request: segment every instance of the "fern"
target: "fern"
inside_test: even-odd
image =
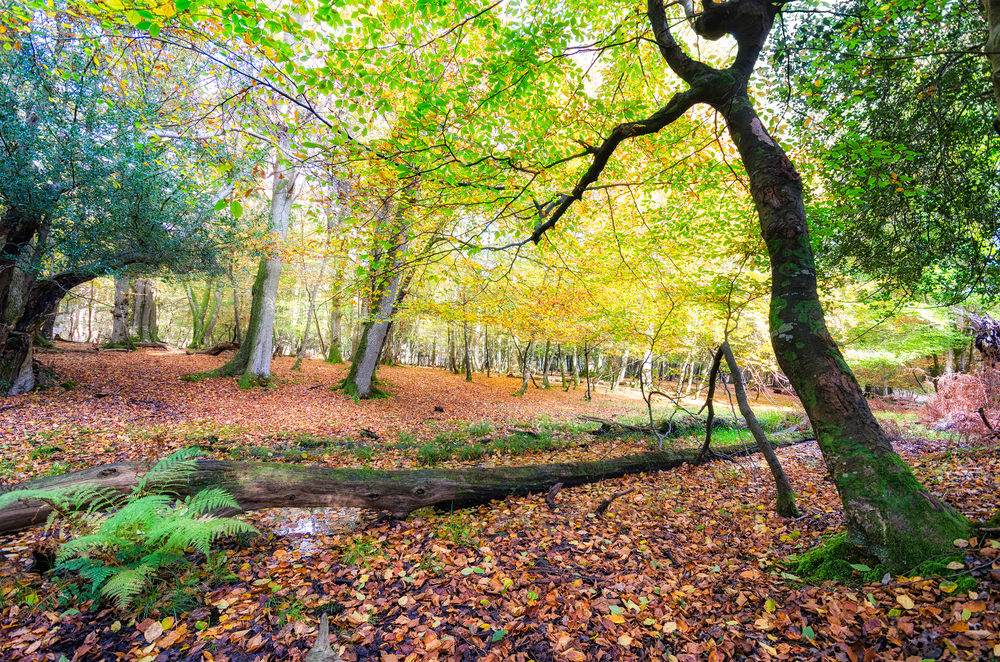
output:
[[[212,515],[222,509],[239,509],[238,502],[222,488],[208,488],[180,502],[162,492],[187,480],[197,467],[197,450],[183,450],[164,458],[141,477],[132,493],[124,497],[116,492],[90,486],[64,490],[23,490],[0,495],[0,507],[18,500],[41,500],[54,507],[49,526],[66,526],[73,534],[70,540],[61,545],[56,554],[56,570],[74,572],[91,584],[91,592],[113,601],[117,608],[128,609],[151,582],[162,578],[161,569],[189,563],[183,552],[192,547],[208,557],[213,543],[220,537],[240,533],[257,533],[256,528],[246,522]],[[115,505],[117,509],[109,514],[101,511]]]
[[[101,590],[101,595],[113,599],[117,607],[125,610],[130,606],[134,599],[147,585],[151,576],[157,568],[149,565],[140,565],[134,568],[122,568],[110,578]]]

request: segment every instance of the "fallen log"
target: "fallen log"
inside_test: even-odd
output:
[[[402,520],[417,508],[430,507],[446,510],[467,508],[514,496],[547,493],[559,482],[565,488],[631,475],[672,469],[697,460],[698,451],[686,449],[678,451],[649,452],[596,461],[492,468],[447,468],[394,471],[363,469],[347,469],[268,462],[250,462],[219,460],[198,460],[196,469],[181,486],[175,481],[167,485],[149,484],[151,491],[161,490],[180,498],[192,495],[205,488],[220,487],[230,492],[244,511],[281,507],[353,507],[385,511]],[[128,494],[149,465],[145,462],[128,462],[104,465],[12,485],[10,489],[69,489],[91,485]],[[16,501],[0,511],[0,535],[44,523],[52,508],[37,500]],[[755,449],[739,445],[718,456],[725,459],[753,453]]]
[[[569,487],[630,475],[675,468],[694,459],[696,452],[681,452],[651,452],[598,461],[512,467],[478,468],[448,468],[395,471],[348,469],[278,463],[213,460],[198,460],[196,469],[183,485],[171,484],[164,490],[178,497],[185,497],[208,487],[221,487],[230,492],[244,511],[276,507],[353,507],[387,511],[399,519],[419,508],[460,509],[504,499],[508,496],[547,493],[557,482]],[[42,489],[71,488],[92,485],[129,493],[148,464],[142,461],[98,466],[62,475],[37,479],[16,485],[11,489]],[[39,500],[26,500],[13,503],[0,511],[0,534],[27,528],[44,522],[51,509]]]
[[[191,355],[195,354],[217,356],[225,351],[238,351],[240,348],[240,344],[235,342],[227,341],[229,342],[220,342],[208,348],[200,350],[186,350],[186,354]]]

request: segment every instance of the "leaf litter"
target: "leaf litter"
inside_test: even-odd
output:
[[[1000,656],[1000,542],[993,539],[958,541],[949,577],[887,577],[873,583],[837,584],[810,584],[790,572],[788,561],[844,527],[840,505],[814,442],[778,450],[804,515],[792,521],[774,515],[771,476],[751,458],[595,483],[559,492],[552,511],[541,494],[451,513],[419,511],[402,523],[353,509],[271,510],[247,516],[266,533],[251,541],[229,541],[218,550],[214,570],[188,579],[187,597],[170,604],[152,601],[136,616],[86,602],[59,604],[59,582],[32,572],[33,551],[45,542],[39,530],[0,538],[7,562],[0,571],[0,658],[15,660],[255,661],[302,660],[315,639],[319,614],[330,613],[331,643],[344,659],[413,662],[417,660],[848,660],[988,659]],[[247,448],[279,453],[269,459],[384,468],[414,467],[412,445],[460,430],[467,422],[489,423],[492,433],[549,427],[566,442],[549,451],[476,459],[472,464],[523,464],[592,459],[646,450],[636,438],[594,439],[573,426],[578,413],[636,417],[636,400],[602,392],[588,405],[578,392],[529,390],[524,398],[510,398],[516,382],[502,377],[467,385],[460,376],[417,368],[386,369],[381,374],[395,398],[357,404],[329,388],[346,370],[308,361],[302,373],[288,371],[291,361],[277,360],[273,386],[245,393],[229,380],[179,381],[179,375],[217,366],[218,358],[145,353],[72,353],[49,355],[59,371],[80,386],[11,398],[0,419],[8,481],[109,462],[139,459],[197,442],[211,456],[228,457]],[[996,453],[907,435],[895,446],[925,485],[971,517],[985,520],[997,506],[1000,466]],[[632,488],[599,518],[593,512],[604,499]],[[411,445],[399,443],[401,431],[413,437]]]

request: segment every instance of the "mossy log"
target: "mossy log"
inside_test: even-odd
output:
[[[278,507],[322,507],[345,506],[387,511],[397,518],[404,518],[415,509],[430,506],[442,509],[461,509],[516,495],[547,493],[557,482],[569,487],[625,476],[675,468],[696,458],[697,451],[651,452],[598,461],[512,467],[476,468],[444,468],[397,471],[346,469],[278,463],[202,460],[184,485],[171,484],[167,491],[179,497],[187,496],[207,487],[222,487],[231,492],[244,511]],[[130,462],[98,466],[62,475],[38,479],[15,485],[13,489],[50,489],[97,485],[124,492],[132,488],[146,463]],[[15,502],[0,512],[0,534],[42,524],[51,510],[41,501]]]

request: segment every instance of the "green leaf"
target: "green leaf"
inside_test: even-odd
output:
[[[862,564],[849,564],[853,569],[862,572],[868,572],[872,570],[869,566]]]
[[[815,640],[815,634],[814,630],[809,626],[803,627],[802,634],[803,636],[811,641]]]
[[[230,205],[230,212],[234,218],[238,218],[242,215],[243,211],[243,207],[238,201],[234,200]]]
[[[776,610],[777,606],[773,599],[768,599],[765,603],[765,610],[772,613]]]
[[[494,632],[491,639],[494,643],[499,641],[503,639],[508,632],[502,629]]]

